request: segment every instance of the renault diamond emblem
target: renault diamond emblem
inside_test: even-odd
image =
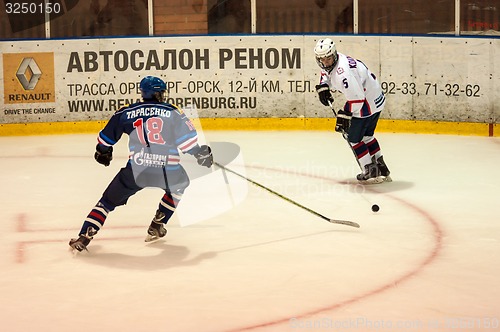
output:
[[[16,75],[19,81],[25,90],[33,90],[38,82],[42,73],[34,59],[30,57],[31,58],[24,58],[22,62],[17,71]]]

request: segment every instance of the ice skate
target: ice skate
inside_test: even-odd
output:
[[[357,175],[357,180],[362,184],[376,184],[384,182],[386,176],[382,176],[378,167],[376,163],[374,162],[373,162],[365,166],[365,172]]]
[[[380,175],[384,177],[384,181],[387,182],[392,182],[392,178],[390,176],[390,172],[388,168],[383,159],[383,156],[382,156],[377,159],[377,165],[379,169],[380,173]]]
[[[164,223],[161,221],[165,218],[165,214],[159,210],[157,210],[155,216],[151,222],[147,232],[148,234],[145,240],[145,242],[153,242],[158,240],[166,235],[167,231],[164,226]]]
[[[84,234],[80,234],[80,235],[78,239],[71,239],[69,242],[70,247],[71,247],[73,252],[77,251],[80,252],[85,251],[83,250],[88,251],[87,247],[90,242],[93,238],[93,237],[97,232],[94,228],[90,227],[88,227],[87,232]]]
[[[88,238],[83,235],[81,235],[78,239],[74,239],[74,238],[70,240],[69,244],[72,249],[72,251],[75,251],[82,252],[83,250],[88,251],[87,246],[90,242],[91,239]]]

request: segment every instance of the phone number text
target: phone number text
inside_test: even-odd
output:
[[[470,84],[462,85],[455,83],[440,84],[427,82],[420,86],[412,82],[402,82],[401,84],[391,81],[388,82],[384,81],[381,85],[383,92],[387,95],[396,94],[400,93],[406,95],[444,95],[450,97],[458,97],[462,96],[471,97],[481,97],[481,87],[476,84]]]

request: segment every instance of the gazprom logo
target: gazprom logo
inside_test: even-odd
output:
[[[17,78],[25,90],[34,90],[42,74],[41,70],[39,68],[34,58],[30,57],[28,58],[24,58],[19,67],[16,73]]]

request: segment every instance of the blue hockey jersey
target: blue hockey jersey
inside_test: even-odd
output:
[[[129,135],[129,163],[140,168],[158,168],[175,169],[179,167],[180,159],[179,152],[193,154],[199,149],[197,132],[191,121],[182,110],[175,105],[157,102],[139,102],[122,108],[115,113],[98,136],[98,143],[109,148],[119,141],[123,133]]]

